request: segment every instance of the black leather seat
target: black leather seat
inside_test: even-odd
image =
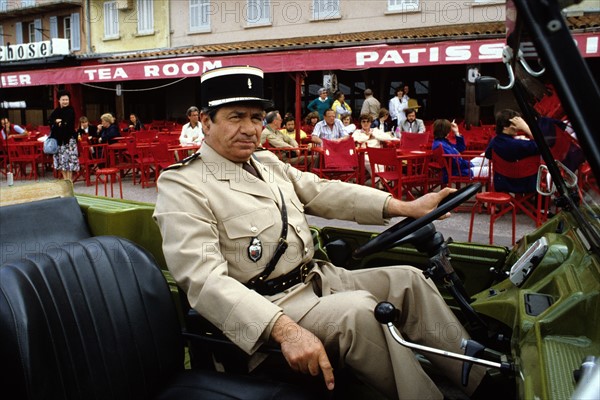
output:
[[[89,238],[63,246],[48,254],[30,254],[24,259],[8,262],[0,267],[0,361],[3,365],[2,390],[19,399],[224,399],[301,399],[311,398],[291,385],[243,376],[234,376],[210,371],[184,370],[184,347],[179,323],[168,285],[151,255],[133,243],[121,238],[105,236]]]
[[[0,207],[0,265],[9,261],[20,260],[30,254],[41,252],[49,253],[66,243],[77,241],[91,236],[88,226],[77,200],[75,197],[59,197]]]

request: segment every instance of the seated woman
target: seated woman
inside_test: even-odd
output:
[[[356,129],[356,125],[352,122],[352,118],[350,114],[348,114],[343,116],[341,120],[344,126],[344,132],[349,135],[352,135],[353,133]]]
[[[79,127],[77,131],[78,136],[80,140],[83,138],[87,138],[87,140],[90,144],[94,144],[98,143],[99,136],[98,131],[96,126],[90,124],[88,118],[85,116],[81,116],[79,120]]]
[[[129,117],[129,124],[127,130],[132,131],[137,131],[144,130],[145,128],[143,124],[138,118],[136,114],[132,113],[131,113]]]
[[[389,141],[393,139],[389,132],[384,132],[380,129],[371,127],[372,119],[371,114],[362,114],[360,117],[361,128],[352,132],[352,137],[358,147],[375,147],[379,148],[382,147],[381,142]]]
[[[318,112],[314,111],[307,114],[305,118],[304,123],[301,127],[301,128],[306,134],[310,136],[311,135],[313,131],[315,126],[319,121],[320,120]]]
[[[116,142],[115,138],[121,136],[118,126],[115,123],[115,118],[110,113],[106,113],[101,116],[101,123],[98,127],[99,143],[106,143],[111,144]]]
[[[381,148],[382,146],[381,142],[390,141],[392,137],[390,132],[384,132],[380,129],[371,127],[372,117],[370,114],[365,113],[360,116],[360,120],[361,128],[352,132],[352,137],[358,147],[365,148],[370,147]],[[365,169],[368,174],[371,169],[368,154],[365,154]],[[382,167],[378,165],[377,168],[378,170]]]
[[[371,127],[372,128],[377,128],[382,131],[385,132],[391,132],[391,121],[388,121],[389,113],[389,111],[385,108],[381,108],[379,111],[378,117],[372,122]]]
[[[446,119],[436,119],[433,124],[433,128],[434,140],[432,146],[432,151],[441,146],[443,150],[444,154],[461,154],[466,148],[465,142],[463,137],[459,132],[457,124]],[[473,165],[471,162],[460,157],[452,158],[452,176],[466,176],[473,177],[473,173],[471,169]],[[452,130],[454,132],[456,139],[456,144],[451,143],[447,138],[447,137]],[[443,169],[443,182],[447,184],[448,180],[447,171]]]

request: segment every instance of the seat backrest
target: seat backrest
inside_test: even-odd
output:
[[[494,165],[494,172],[509,178],[523,178],[537,174],[538,168],[541,162],[539,155],[532,155],[516,161],[508,161],[499,156],[493,149],[492,152],[492,161]]]
[[[89,229],[80,207],[75,197],[59,197],[19,204],[8,205],[0,207],[0,219],[1,223],[0,236],[0,264],[10,261],[20,260],[31,253],[41,252],[50,253],[66,243],[74,242],[91,236]]]
[[[569,133],[557,126],[555,126],[555,133],[556,133],[554,145],[551,148],[551,152],[555,160],[562,161],[566,158],[572,143],[572,139]]]
[[[344,140],[337,142],[323,139],[323,155],[324,163],[326,168],[358,168],[358,158],[353,140],[351,139]]]
[[[367,152],[371,166],[378,165],[384,166],[387,169],[392,169],[397,170],[401,173],[400,163],[398,159],[396,150],[394,147],[380,148],[372,148],[367,148]]]
[[[155,162],[162,163],[173,163],[175,162],[173,153],[169,151],[168,147],[165,143],[160,143],[150,147],[150,153]]]
[[[3,374],[3,390],[18,399],[150,399],[155,397],[159,389],[183,368],[183,353],[178,319],[169,288],[159,268],[148,252],[133,243],[121,238],[107,236],[90,238],[60,248],[52,254],[38,253],[27,258],[0,266],[0,360],[5,366]]]
[[[404,150],[421,150],[425,148],[428,142],[429,135],[426,133],[402,132],[401,135],[401,139],[400,148]]]
[[[80,164],[92,163],[97,164],[106,163],[106,144],[96,144],[92,145],[84,140],[78,142],[78,148],[79,158]]]

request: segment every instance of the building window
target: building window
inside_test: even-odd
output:
[[[271,17],[270,0],[247,0],[247,11],[246,15],[247,19],[246,21],[248,25],[262,25],[271,23]]]
[[[104,39],[111,39],[119,37],[119,21],[118,16],[117,1],[108,1],[104,3]]]
[[[27,26],[28,26],[28,32],[27,39],[28,43],[31,43],[37,41],[35,40],[36,34],[35,23],[33,22],[29,22]]]
[[[24,7],[30,7],[35,6],[35,0],[22,0],[21,2],[21,6]]]
[[[419,7],[419,0],[388,0],[388,11],[401,11],[405,12],[410,11],[418,11]]]
[[[3,27],[4,26],[0,25],[0,46],[4,46],[4,34]]]
[[[323,20],[336,18],[340,18],[340,5],[339,0],[313,0],[313,20]]]
[[[138,20],[138,34],[150,34],[154,33],[154,27],[153,4],[153,0],[137,0]]]
[[[0,0],[0,12],[7,11],[8,9],[8,0]]]
[[[190,10],[189,14],[190,18],[190,31],[193,32],[210,31],[210,19],[209,15],[210,5],[210,0],[190,0]]]
[[[70,17],[65,17],[63,21],[63,34],[65,39],[71,39],[71,21]]]

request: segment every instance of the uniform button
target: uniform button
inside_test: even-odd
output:
[[[305,254],[306,254],[310,251],[309,250],[306,246],[304,249]]]
[[[296,228],[297,233],[300,233],[301,232],[301,228],[302,227],[298,226]]]
[[[258,230],[258,228],[254,226],[253,225],[250,229],[252,233],[256,233]]]

